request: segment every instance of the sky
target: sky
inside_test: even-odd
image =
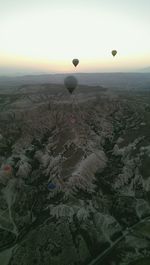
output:
[[[79,72],[106,72],[135,71],[150,66],[150,17],[149,13],[150,7],[150,0],[51,0],[0,0],[0,75],[10,74],[39,73],[50,73]],[[72,64],[72,58],[78,58],[81,62],[75,69]],[[115,48],[118,52],[114,59],[111,52]]]

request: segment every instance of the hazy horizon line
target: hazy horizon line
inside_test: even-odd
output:
[[[32,74],[28,73],[24,74],[23,73],[17,74],[4,74],[0,75],[0,77],[20,77],[33,76],[54,75],[71,75],[69,74],[73,75],[88,74],[150,74],[150,69],[147,71],[142,70],[128,71],[118,71],[114,72],[112,71],[106,72],[108,71],[98,72],[66,72],[62,73],[58,72],[46,73],[30,73]]]

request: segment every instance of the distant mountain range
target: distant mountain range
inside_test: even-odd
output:
[[[79,84],[79,85],[98,86],[102,86],[107,88],[126,89],[150,89],[150,72],[148,72],[149,67],[148,69],[147,67],[147,73],[146,70],[144,72],[126,73],[77,73],[57,74],[29,75],[14,77],[0,77],[0,88],[17,87],[30,84],[30,85],[41,84],[62,84],[62,86],[64,82],[64,78],[68,75],[73,75],[77,77]]]

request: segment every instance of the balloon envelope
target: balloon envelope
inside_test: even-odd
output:
[[[112,50],[112,55],[115,56],[116,56],[117,52],[116,50]]]
[[[72,62],[75,67],[79,64],[79,60],[77,59],[73,59]]]
[[[9,165],[5,165],[3,169],[5,172],[11,172],[12,171],[12,167]]]
[[[69,76],[64,79],[64,84],[66,88],[67,88],[70,94],[72,94],[75,88],[77,87],[78,83],[77,79],[73,76]]]
[[[49,191],[50,190],[54,190],[56,187],[57,186],[53,183],[49,183],[48,186]]]

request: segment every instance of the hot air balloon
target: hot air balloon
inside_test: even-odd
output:
[[[11,178],[13,171],[12,166],[10,165],[5,165],[3,168],[3,172],[5,176],[10,176]]]
[[[70,115],[70,116],[69,120],[71,124],[75,124],[76,122],[76,117],[74,115]]]
[[[70,94],[72,94],[75,88],[77,87],[78,83],[77,79],[73,76],[69,76],[64,79],[64,84],[66,88],[67,88]]]
[[[72,62],[75,67],[79,64],[79,60],[77,59],[73,59]]]
[[[9,165],[5,165],[3,168],[4,171],[8,173],[12,172],[12,167]]]
[[[48,189],[50,190],[54,190],[56,187],[57,186],[53,183],[48,183]]]
[[[112,55],[115,57],[117,53],[117,51],[116,50],[112,50]]]

